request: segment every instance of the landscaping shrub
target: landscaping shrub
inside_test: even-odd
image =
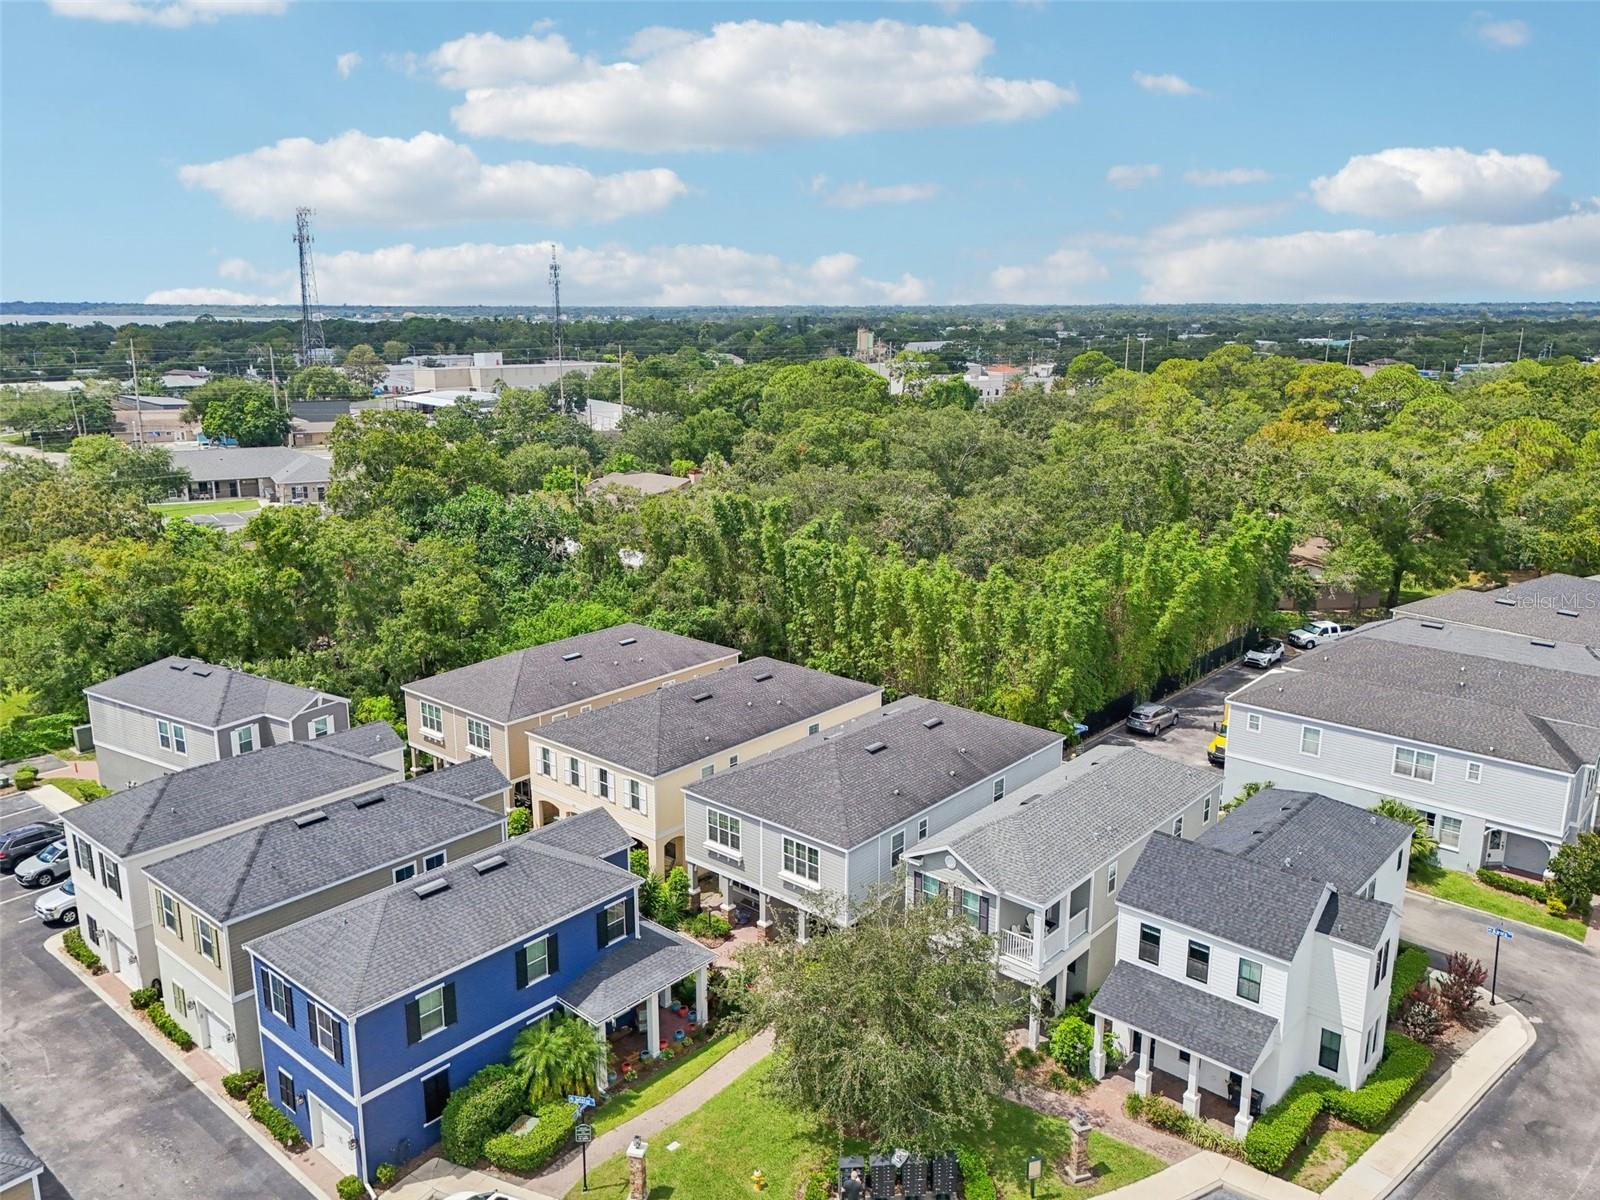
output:
[[[1547,900],[1549,892],[1544,884],[1501,873],[1487,868],[1479,868],[1476,873],[1478,880],[1493,888],[1522,896],[1543,903]]]
[[[1296,1080],[1281,1099],[1262,1113],[1251,1126],[1244,1141],[1244,1154],[1247,1162],[1261,1170],[1271,1173],[1279,1172],[1307,1135],[1314,1120],[1322,1110],[1326,1093],[1339,1089],[1334,1081],[1315,1074],[1306,1074]]]
[[[1239,1157],[1243,1151],[1238,1140],[1189,1115],[1181,1106],[1159,1096],[1142,1097],[1140,1105],[1135,1106],[1145,1122],[1156,1128],[1180,1137],[1204,1149]],[[1130,1093],[1130,1100],[1138,1094]],[[1129,1115],[1137,1115],[1131,1110]]]
[[[1452,1018],[1458,1021],[1477,1005],[1479,997],[1479,990],[1487,979],[1487,972],[1482,963],[1461,952],[1454,952],[1447,959],[1445,975],[1437,988],[1446,1008]]]
[[[522,1174],[531,1174],[542,1168],[566,1145],[574,1124],[574,1114],[571,1106],[562,1101],[554,1101],[543,1106],[537,1111],[538,1124],[525,1134],[502,1132],[488,1138],[483,1147],[483,1154],[491,1164],[502,1170]]]
[[[338,1179],[336,1186],[336,1193],[340,1200],[361,1200],[367,1195],[365,1187],[358,1176],[351,1174]]]
[[[999,1193],[985,1163],[980,1154],[965,1147],[957,1147],[955,1151],[957,1157],[963,1184],[963,1193],[967,1200],[987,1200],[991,1197],[998,1197]]]
[[[1137,1092],[1129,1092],[1125,1098],[1124,1107],[1125,1114],[1130,1118],[1137,1119],[1141,1118],[1146,1098]]]
[[[16,718],[0,734],[0,762],[37,755],[71,746],[73,739],[73,728],[81,722],[76,713],[60,713]],[[19,776],[23,767],[14,774]]]
[[[291,1119],[268,1098],[264,1084],[257,1084],[247,1095],[246,1100],[252,1117],[262,1124],[274,1138],[287,1148],[296,1149],[304,1144],[299,1130]]]
[[[392,1186],[398,1177],[399,1169],[394,1163],[382,1162],[375,1168],[375,1175],[378,1185],[385,1188]]]
[[[1391,973],[1391,988],[1389,1004],[1389,1014],[1392,1019],[1397,1013],[1402,1003],[1414,988],[1427,977],[1429,963],[1426,951],[1419,947],[1401,942]]]
[[[508,836],[519,836],[528,832],[531,827],[531,810],[524,807],[513,807],[507,815],[507,828]]]
[[[1367,1130],[1373,1130],[1380,1126],[1421,1079],[1433,1061],[1434,1053],[1432,1049],[1398,1033],[1389,1033],[1385,1038],[1383,1059],[1362,1087],[1354,1091],[1338,1089],[1325,1094],[1325,1106],[1329,1112],[1343,1121]]]
[[[222,1086],[229,1096],[237,1100],[244,1100],[255,1086],[263,1082],[263,1072],[259,1070],[248,1070],[226,1075],[222,1079]]]
[[[1569,915],[1568,906],[1558,895],[1550,895],[1546,901],[1547,912],[1552,916],[1564,918]]]
[[[1041,1055],[1038,1051],[1023,1045],[1016,1050],[1013,1057],[1018,1068],[1025,1071],[1030,1070],[1041,1062]]]
[[[1430,1045],[1444,1032],[1448,1017],[1445,1003],[1438,990],[1428,982],[1421,982],[1404,999],[1394,1019],[1404,1033],[1414,1040]]]
[[[95,975],[103,973],[105,969],[98,954],[85,941],[79,929],[73,927],[64,934],[63,947],[69,955]]]
[[[483,1157],[486,1141],[503,1131],[521,1110],[524,1096],[522,1084],[510,1066],[505,1064],[490,1064],[474,1074],[465,1085],[450,1094],[441,1118],[441,1148],[444,1157],[457,1165],[472,1167]]]
[[[1578,834],[1575,841],[1561,846],[1551,858],[1548,867],[1551,876],[1550,893],[1561,900],[1567,913],[1587,919],[1594,894],[1600,891],[1600,833],[1586,831]]]
[[[731,931],[730,923],[718,914],[710,912],[700,912],[689,919],[685,927],[691,937],[713,940],[729,937]]]
[[[25,764],[18,767],[13,774],[13,781],[18,790],[28,790],[36,785],[39,775],[38,769],[30,764]]]
[[[1087,1091],[1091,1085],[1093,1081],[1075,1078],[1057,1066],[1049,1074],[1046,1081],[1051,1088],[1074,1095],[1080,1095]]]
[[[169,1014],[160,1000],[155,1000],[144,1009],[146,1015],[154,1026],[183,1051],[194,1049],[195,1043],[191,1035]]]
[[[162,998],[162,994],[159,984],[154,983],[148,986],[133,990],[130,994],[130,1004],[137,1011],[142,1011],[149,1008],[153,1003]]]
[[[1074,1013],[1070,1012],[1059,1020],[1051,1031],[1048,1046],[1050,1056],[1071,1074],[1080,1078],[1088,1078],[1091,1073],[1091,1055],[1094,1033],[1094,1026]],[[1113,1035],[1108,1029],[1103,1037],[1108,1070],[1120,1069],[1123,1055]]]
[[[829,1195],[830,1177],[822,1172],[814,1172],[807,1179],[803,1194],[803,1200],[828,1200]]]

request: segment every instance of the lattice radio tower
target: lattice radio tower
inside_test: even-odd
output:
[[[556,357],[559,407],[564,416],[567,411],[564,395],[564,382],[562,370],[563,350],[561,319],[560,284],[560,270],[553,242],[548,278],[553,297],[554,317],[554,338]]]
[[[305,365],[324,357],[325,339],[321,321],[315,281],[312,247],[313,238],[310,228],[311,208],[300,207],[296,211],[296,227],[295,240],[298,251],[302,316],[301,329],[300,364]]]

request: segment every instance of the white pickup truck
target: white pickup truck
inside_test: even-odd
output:
[[[1305,650],[1313,648],[1320,644],[1333,641],[1355,630],[1354,626],[1348,626],[1325,620],[1313,620],[1287,634],[1287,641],[1297,648]]]

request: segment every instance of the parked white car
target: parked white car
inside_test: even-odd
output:
[[[75,887],[72,881],[67,882],[36,897],[34,911],[41,921],[47,924],[60,923],[68,925],[75,924],[78,919],[77,903],[75,895]]]
[[[1246,653],[1244,660],[1247,665],[1262,669],[1270,668],[1284,660],[1285,650],[1284,644],[1280,641],[1273,639]]]
[[[65,840],[60,840],[51,843],[32,857],[18,864],[15,875],[19,883],[27,887],[47,887],[71,875],[71,863]]]
[[[1288,633],[1287,639],[1290,644],[1301,649],[1311,649],[1321,644],[1335,640],[1354,631],[1355,627],[1324,620],[1314,620]]]

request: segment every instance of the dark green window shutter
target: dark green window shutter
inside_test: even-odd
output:
[[[292,1028],[296,1026],[295,1015],[295,993],[293,987],[285,982],[286,1020],[288,1025]]]
[[[405,1004],[405,1015],[408,1044],[414,1044],[420,1040],[420,1025],[419,1006],[417,1001],[413,999]]]
[[[516,985],[518,989],[527,988],[529,981],[529,973],[526,947],[521,947],[516,950],[514,955],[515,961]]]
[[[336,1063],[341,1065],[345,1062],[344,1045],[344,1030],[342,1025],[335,1023],[334,1030],[335,1037],[334,1056]]]
[[[443,990],[444,1012],[445,1025],[449,1026],[455,1024],[457,1020],[456,996],[454,983],[446,983]]]
[[[551,932],[547,938],[548,971],[551,975],[555,975],[559,968],[558,949],[558,938],[556,932]]]
[[[607,923],[606,910],[602,908],[596,911],[597,925],[597,946],[601,948],[605,947],[607,943]]]
[[[625,898],[625,928],[629,937],[635,936],[636,929],[635,894],[631,893]]]

